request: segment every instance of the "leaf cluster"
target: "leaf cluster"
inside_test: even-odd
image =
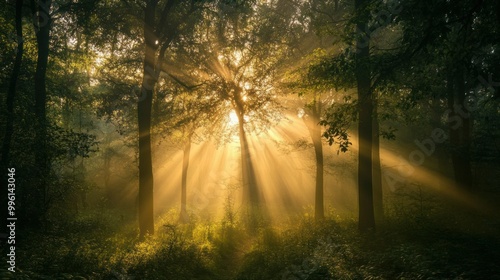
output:
[[[326,110],[323,118],[321,119],[319,124],[327,127],[322,136],[328,141],[330,146],[336,143],[339,147],[337,153],[342,152],[346,152],[352,143],[349,140],[349,136],[348,131],[353,122],[357,119],[357,102],[353,102],[349,96],[344,96],[344,103],[334,103]]]

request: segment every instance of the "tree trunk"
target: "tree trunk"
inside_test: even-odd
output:
[[[154,26],[154,22],[156,6],[156,1],[148,1],[145,11],[144,33],[145,43],[145,53],[142,86],[138,104],[139,153],[139,183],[138,204],[140,237],[143,238],[146,234],[154,235],[153,198],[153,178],[151,148],[151,120],[152,100],[156,78],[154,73],[155,59],[155,55],[157,48],[156,39],[152,31]]]
[[[369,35],[363,31],[367,30],[368,13],[362,10],[366,9],[367,0],[355,0],[355,8],[362,11],[362,19],[357,23],[358,37],[356,41],[357,54],[356,57],[356,67],[355,71],[357,84],[359,120],[358,125],[359,146],[358,161],[358,174],[359,218],[359,229],[363,232],[375,228],[372,181],[372,123],[373,103],[371,93],[371,81],[369,65]]]
[[[316,180],[315,203],[315,221],[321,221],[324,217],[324,193],[323,186],[324,188],[323,177],[323,171],[324,167],[323,156],[323,152],[321,138],[321,131],[319,125],[317,125],[315,136],[312,136],[315,138],[314,145],[316,160]]]
[[[183,153],[183,164],[182,171],[181,194],[181,205],[180,216],[179,221],[183,223],[187,222],[189,221],[189,217],[187,211],[187,177],[189,165],[191,145],[191,135],[189,135],[184,146]]]
[[[79,189],[79,195],[80,201],[82,205],[82,209],[85,210],[88,208],[87,195],[87,190],[85,187],[85,179],[86,169],[84,163],[84,159],[85,158],[81,157],[79,167],[79,172],[80,176],[79,180],[82,185],[82,188]]]
[[[239,117],[240,121],[239,126],[239,136],[241,149],[242,171],[242,176],[244,187],[246,187],[246,191],[245,200],[250,206],[254,207],[259,205],[260,201],[255,176],[251,160],[250,152],[245,130],[244,129],[244,124],[240,122],[244,119]]]
[[[470,146],[471,142],[470,129],[470,112],[463,106],[465,99],[465,82],[463,72],[463,68],[459,66],[456,73],[449,73],[448,78],[448,109],[453,113],[450,113],[450,133],[451,153],[452,163],[455,179],[455,186],[465,189],[472,189],[472,176],[470,158]]]
[[[460,132],[460,138],[459,155],[457,165],[458,173],[455,174],[460,174],[459,178],[459,184],[465,189],[472,190],[472,171],[470,158],[471,138],[471,113],[464,106],[466,98],[465,80],[463,67],[459,67],[459,72],[456,77],[457,87],[456,95],[457,93],[457,102],[461,109],[465,113],[463,117],[463,125],[459,128]]]
[[[321,112],[321,102],[315,99],[313,102],[311,110],[307,112],[309,117],[308,119],[304,116],[303,120],[307,127],[311,137],[313,144],[315,153],[316,167],[316,176],[315,199],[315,220],[320,221],[324,219],[324,162],[322,145],[321,138],[322,138],[321,131],[321,127],[319,124]]]
[[[17,83],[21,66],[24,47],[23,49],[22,16],[22,8],[23,0],[16,0],[15,20],[15,24],[17,44],[17,50],[6,99],[6,117],[5,115],[6,123],[2,147],[0,165],[1,170],[4,172],[1,176],[2,180],[1,186],[4,191],[1,197],[1,201],[2,205],[7,205],[7,193],[8,185],[7,168],[10,168],[10,150],[13,132],[14,116],[14,100],[16,95]],[[7,208],[3,209],[1,217],[4,221],[8,216]]]
[[[249,148],[243,123],[239,123],[239,135],[241,151],[242,171],[242,181],[244,194],[243,199],[244,207],[246,211],[247,219],[247,224],[250,228],[252,230],[256,229],[259,225],[259,221],[262,217],[262,207],[259,194],[254,171],[253,166],[251,160]]]
[[[146,94],[143,100],[138,103],[139,142],[139,213],[139,224],[141,237],[143,237],[147,234],[154,234],[153,205],[153,176],[152,169],[151,146],[151,140],[150,131],[151,125],[150,121],[151,105],[151,100],[150,96],[153,94],[153,90],[147,90],[143,89],[142,94]]]
[[[373,134],[372,138],[373,144],[372,156],[373,158],[372,172],[373,180],[373,189],[374,211],[375,221],[378,223],[382,222],[384,218],[383,193],[382,178],[381,172],[380,153],[380,143],[378,111],[378,95],[373,94],[373,118],[372,122]]]
[[[448,162],[449,156],[446,149],[444,145],[436,144],[435,151],[435,157],[437,158],[436,171],[441,175],[437,179],[436,185],[436,189],[443,191],[447,186],[447,180],[449,172],[448,168],[449,164]],[[439,97],[435,97],[432,101],[432,128],[436,128],[443,129],[442,119],[441,121],[442,115],[443,110],[440,104],[441,100]]]
[[[13,132],[14,112],[14,101],[16,93],[17,83],[20,71],[24,49],[23,46],[22,19],[22,10],[23,0],[16,0],[15,24],[17,44],[17,50],[15,60],[11,77],[7,94],[6,103],[6,124],[3,144],[2,149],[2,158],[1,162],[3,167],[8,167],[10,160],[10,148],[12,137]]]
[[[114,205],[113,195],[110,184],[111,173],[110,169],[111,157],[111,148],[109,148],[109,142],[105,145],[108,146],[104,149],[103,162],[104,160],[103,165],[104,189],[108,200],[108,204]],[[106,140],[109,136],[106,135]]]
[[[37,45],[37,64],[34,78],[35,92],[35,110],[36,126],[34,143],[35,151],[35,160],[37,167],[37,183],[35,188],[32,193],[32,207],[33,213],[30,215],[35,225],[39,224],[41,218],[44,214],[45,210],[47,183],[47,177],[50,171],[50,165],[47,152],[47,128],[48,126],[46,114],[46,102],[47,98],[46,87],[46,73],[47,69],[49,52],[50,30],[51,21],[50,12],[51,0],[40,0],[35,4],[33,0],[32,4],[36,11],[37,20],[35,26]]]
[[[234,97],[234,106],[235,112],[238,118],[239,135],[241,154],[242,175],[243,195],[243,202],[246,213],[247,224],[250,228],[252,230],[257,228],[260,220],[264,217],[263,214],[264,214],[261,203],[261,200],[251,159],[250,151],[244,126],[245,121],[244,118],[244,108],[241,96],[241,89],[237,88]]]

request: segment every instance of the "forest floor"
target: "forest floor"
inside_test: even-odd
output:
[[[157,218],[157,233],[143,241],[138,240],[136,225],[132,215],[128,218],[109,210],[76,215],[72,220],[37,231],[22,233],[18,238],[15,275],[4,270],[0,275],[2,279],[185,279],[291,280],[300,279],[316,280],[333,279],[500,279],[500,224],[498,219],[454,208],[433,209],[434,216],[424,215],[412,210],[389,213],[385,223],[378,227],[377,232],[360,234],[355,220],[336,216],[334,212],[328,213],[330,218],[319,224],[314,222],[309,215],[290,218],[288,222],[261,228],[251,235],[239,222],[225,219],[210,222],[193,219],[187,224],[176,224],[177,214],[173,211]]]

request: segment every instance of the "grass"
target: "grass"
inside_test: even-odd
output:
[[[69,222],[62,222],[44,230],[26,233],[19,236],[15,279],[233,279],[241,280],[309,279],[500,279],[500,247],[498,229],[484,226],[485,230],[479,229],[481,223],[467,225],[465,221],[470,221],[475,219],[451,219],[452,214],[443,214],[439,217],[401,216],[396,213],[389,213],[386,224],[380,226],[376,233],[360,234],[353,219],[330,218],[319,224],[314,222],[309,215],[294,218],[280,224],[259,229],[254,235],[248,234],[237,220],[225,218],[219,221],[199,221],[194,216],[188,224],[177,224],[178,213],[172,211],[156,219],[157,234],[142,242],[138,240],[136,227],[133,217],[123,217],[112,211],[101,211],[80,215]],[[13,276],[6,273],[1,276],[7,279]]]

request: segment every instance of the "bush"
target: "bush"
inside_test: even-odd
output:
[[[356,220],[348,219],[327,219],[318,224],[308,216],[297,218],[288,224],[284,223],[259,228],[255,235],[250,234],[237,219],[224,217],[221,221],[199,221],[193,215],[189,223],[177,224],[178,212],[172,211],[157,219],[157,234],[139,242],[134,216],[122,220],[116,219],[117,215],[111,211],[80,214],[74,221],[58,224],[56,228],[43,232],[24,234],[18,248],[18,270],[15,279],[236,279],[240,280],[355,279],[476,279],[500,276],[500,266],[491,260],[500,259],[500,244],[497,236],[459,230],[465,225],[455,226],[456,222],[465,221],[448,219],[450,224],[442,223],[445,213],[438,217],[427,217],[425,225],[419,226],[410,218],[388,216],[385,225],[378,228],[377,232],[362,234],[358,232]]]

